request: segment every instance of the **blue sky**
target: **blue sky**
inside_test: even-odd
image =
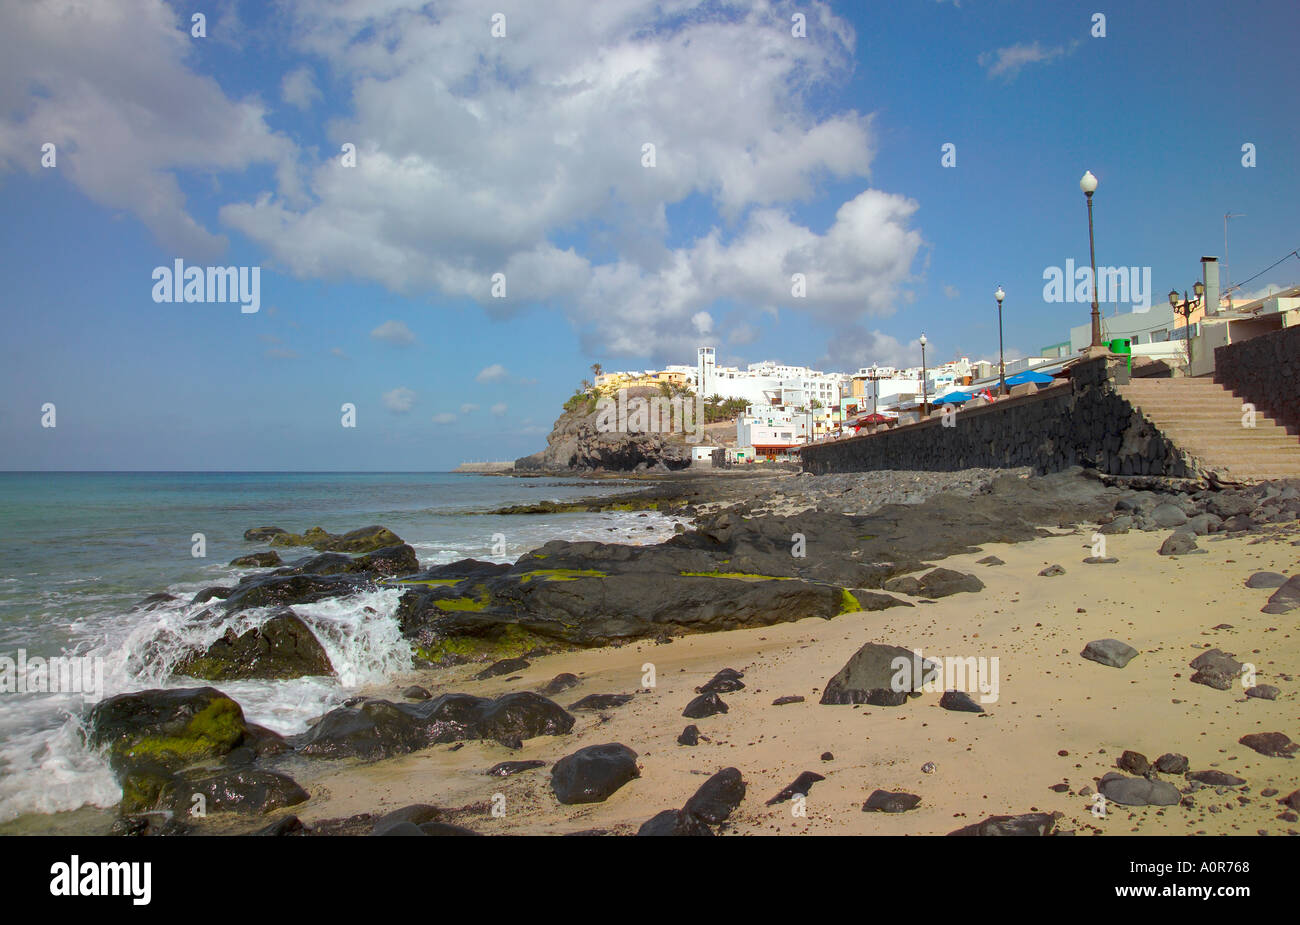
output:
[[[190,36],[190,8],[137,0],[81,8],[56,0],[0,10],[0,255],[6,279],[0,352],[0,469],[446,470],[464,459],[513,458],[541,448],[560,404],[598,361],[609,370],[694,362],[694,346],[713,343],[723,364],[773,359],[831,369],[918,362],[917,335],[927,333],[932,358],[997,357],[996,285],[1005,286],[1007,351],[1030,354],[1087,320],[1087,306],[1044,302],[1044,268],[1087,262],[1086,211],[1077,178],[1088,168],[1101,180],[1096,197],[1098,264],[1151,267],[1155,294],[1192,286],[1203,254],[1223,255],[1223,213],[1232,210],[1230,277],[1244,280],[1300,245],[1295,216],[1300,134],[1289,99],[1300,75],[1293,48],[1300,12],[1293,2],[1141,2],[1115,5],[991,0],[816,3],[563,2],[401,3],[379,0],[211,3],[204,38]],[[190,264],[261,266],[261,311],[244,315],[238,305],[153,303],[151,272],[180,256]],[[1300,262],[1293,257],[1246,288],[1300,283]],[[343,402],[357,406],[357,428],[339,426]],[[56,143],[57,166],[41,168],[41,145]],[[791,273],[806,275],[807,297],[791,297]],[[357,167],[340,165],[342,143],[357,145]],[[505,272],[507,298],[491,298],[494,272]],[[40,427],[43,403],[57,406],[57,427]],[[956,167],[940,166],[945,143],[956,145]],[[505,36],[490,35],[495,11],[505,12]],[[1106,14],[1105,37],[1091,36],[1096,11]],[[1241,166],[1244,143],[1255,145],[1256,167]],[[790,35],[796,13],[806,16],[806,36]],[[655,166],[644,166],[643,144],[655,144]]]

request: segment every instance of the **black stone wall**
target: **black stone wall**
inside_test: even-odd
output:
[[[1271,417],[1293,434],[1300,433],[1300,325],[1215,348],[1215,381],[1227,387],[1243,400],[1254,404],[1257,410]]]
[[[949,471],[975,467],[998,468],[1031,467],[1040,474],[1080,465],[1113,474],[1194,477],[1202,473],[1197,463],[1143,418],[1119,393],[1105,357],[1075,364],[1070,380],[1027,395],[952,414],[949,427],[936,418],[894,430],[811,446],[800,451],[804,469],[818,474],[886,469]]]

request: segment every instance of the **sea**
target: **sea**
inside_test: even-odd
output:
[[[231,628],[241,632],[268,618],[269,608],[211,622],[192,619],[205,606],[188,603],[197,590],[232,582],[252,571],[227,565],[234,558],[271,547],[242,538],[249,528],[272,525],[297,533],[317,525],[334,534],[374,524],[385,525],[413,547],[424,568],[467,558],[511,563],[524,553],[554,539],[652,544],[671,536],[677,520],[655,512],[495,515],[486,512],[506,505],[597,496],[640,487],[645,483],[431,473],[0,473],[0,659],[86,657],[103,672],[101,692],[0,692],[0,823],[117,804],[122,794],[103,756],[85,747],[81,733],[85,713],[99,698],[146,688],[195,686],[196,681],[172,674],[172,667]],[[276,681],[223,682],[218,686],[241,704],[248,719],[287,735],[306,730],[308,721],[367,688],[389,684],[413,670],[411,655],[394,616],[401,590],[376,587],[348,597],[292,608],[314,631],[330,658],[335,676]],[[139,605],[145,597],[163,591],[176,598],[148,609]],[[285,563],[316,552],[305,548],[277,549]]]

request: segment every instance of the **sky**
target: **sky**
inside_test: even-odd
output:
[[[1092,170],[1098,265],[1150,268],[1154,302],[1198,280],[1201,255],[1224,256],[1224,214],[1232,211],[1228,276],[1244,281],[1296,249],[1300,130],[1291,98],[1300,79],[1300,6],[1293,2],[940,0],[822,3],[536,0],[282,0],[171,4],[156,0],[0,3],[0,363],[0,469],[432,471],[470,460],[512,459],[541,449],[562,403],[592,372],[695,363],[696,347],[711,345],[724,366],[771,360],[833,371],[921,362],[917,337],[927,335],[927,360],[998,358],[997,286],[1003,286],[1006,356],[1032,355],[1088,321],[1088,305],[1047,301],[1044,272],[1088,260],[1087,211],[1077,180]],[[156,272],[183,266],[260,268],[257,312],[232,301],[157,301]],[[1243,287],[1248,294],[1300,283],[1300,259],[1293,257]]]

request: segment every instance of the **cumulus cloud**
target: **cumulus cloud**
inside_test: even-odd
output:
[[[956,287],[946,283],[942,288],[943,293],[946,298],[953,300],[960,298],[960,292]]]
[[[442,412],[432,416],[431,420],[436,424],[444,425],[454,422],[456,419],[456,415],[449,412]]]
[[[1037,63],[1048,63],[1072,52],[1077,45],[1077,41],[1067,46],[1044,47],[1039,41],[1028,43],[1019,43],[979,54],[978,62],[991,78],[1000,78],[1008,82],[1013,81],[1025,66]]]
[[[658,0],[602,0],[597,16],[587,0],[519,5],[508,12],[510,40],[494,39],[477,0],[439,2],[285,0],[283,48],[313,62],[284,74],[279,94],[287,104],[321,110],[314,74],[329,73],[347,105],[297,144],[267,127],[263,102],[226,97],[216,80],[194,72],[202,63],[174,10],[161,0],[81,5],[71,0],[0,7],[0,33],[15,37],[0,64],[0,170],[31,164],[44,139],[68,145],[67,176],[105,206],[132,210],[167,245],[185,255],[225,243],[189,215],[176,175],[187,170],[210,176],[270,164],[275,184],[219,207],[219,220],[263,249],[269,261],[298,278],[374,282],[401,296],[472,299],[497,319],[540,305],[565,315],[588,352],[664,359],[692,352],[724,303],[763,313],[792,312],[837,329],[889,312],[902,300],[922,238],[911,224],[918,203],[890,191],[865,188],[876,146],[869,113],[826,108],[824,91],[848,80],[857,36],[826,2],[808,2],[808,37],[792,38],[785,6],[764,0],[720,0],[703,6]],[[795,209],[827,188],[827,180],[862,184],[826,228],[796,222]],[[715,225],[689,240],[670,224],[670,206],[695,199],[712,207]],[[343,141],[357,144],[357,166],[344,168],[336,155]],[[794,272],[807,277],[806,298],[790,292]],[[493,275],[503,273],[506,298],[493,297]],[[82,29],[56,28],[55,21],[75,14]],[[654,166],[642,166],[646,144],[654,144]]]
[[[390,410],[396,413],[406,413],[410,411],[417,397],[417,393],[406,387],[398,387],[382,395],[382,402]]]
[[[110,3],[51,0],[43,3],[0,3],[0,35],[5,37],[0,61],[0,172],[40,169],[36,153],[46,141],[56,144],[59,173],[96,204],[134,214],[164,247],[182,257],[208,259],[225,250],[226,238],[207,229],[189,213],[177,173],[239,171],[257,164],[275,164],[283,196],[296,202],[298,194],[293,143],[267,126],[265,106],[254,97],[238,100],[227,97],[216,80],[190,69],[198,53],[174,10],[162,0],[120,0]]]
[[[333,143],[357,141],[357,167],[344,168],[326,154],[309,174],[310,201],[299,205],[274,192],[223,208],[221,218],[264,246],[294,274],[374,280],[401,294],[470,297],[495,317],[508,317],[528,305],[549,305],[566,314],[590,352],[665,357],[694,348],[716,301],[762,297],[758,310],[806,312],[832,324],[891,309],[922,239],[907,225],[917,205],[903,197],[869,189],[848,203],[829,230],[801,226],[790,219],[793,204],[815,197],[824,179],[866,178],[875,151],[870,116],[853,110],[827,112],[813,103],[822,87],[846,79],[856,38],[851,27],[822,3],[809,4],[809,36],[794,40],[783,8],[764,2],[725,2],[689,10],[651,0],[605,0],[597,17],[578,0],[510,12],[510,34],[528,36],[527,42],[492,39],[478,4],[465,0],[440,5],[436,17],[423,10],[305,0],[294,7],[298,49],[324,60],[352,88],[353,112],[329,125]],[[666,205],[701,196],[715,207],[720,225],[693,242],[673,247]],[[558,240],[578,226],[617,244],[610,258]],[[810,275],[808,298],[791,299],[792,272]],[[496,273],[504,274],[506,298],[491,295]],[[654,144],[655,166],[642,166],[645,144]]]
[[[502,401],[502,403],[498,403],[491,406],[490,410],[493,415],[497,417],[502,417],[508,412],[508,405]]]
[[[465,403],[460,406],[460,412],[463,414],[470,414],[479,410],[480,406],[473,403]]]
[[[504,366],[500,364],[491,364],[480,371],[476,376],[476,380],[481,383],[496,383],[505,381],[508,377],[508,372]]]
[[[398,346],[404,346],[412,344],[416,339],[414,334],[404,322],[396,320],[388,320],[372,330],[370,335],[372,339],[378,340]]]

